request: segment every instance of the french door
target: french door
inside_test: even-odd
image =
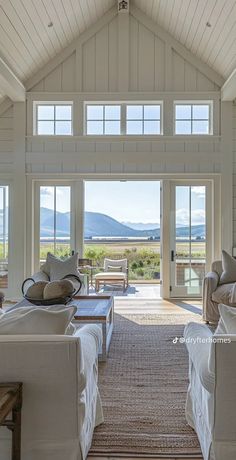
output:
[[[180,182],[171,183],[171,202],[170,225],[170,297],[200,297],[202,292],[202,285],[204,276],[209,267],[211,259],[212,243],[212,208],[211,185],[210,181]]]

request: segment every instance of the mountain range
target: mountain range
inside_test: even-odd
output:
[[[159,239],[160,237],[160,228],[146,228],[146,223],[144,229],[131,228],[131,223],[127,224],[121,223],[109,216],[101,213],[93,212],[85,212],[85,229],[84,234],[86,239],[94,237],[130,237],[128,238],[136,237],[151,237]],[[40,217],[41,227],[40,236],[45,238],[53,236],[54,222],[54,212],[50,209],[42,207],[40,210]],[[70,213],[65,213],[57,212],[56,217],[57,237],[68,237],[70,233]],[[192,227],[192,236],[195,238],[205,238],[205,225],[196,225]],[[177,227],[177,236],[182,237],[188,236],[189,232],[189,227]],[[0,225],[0,233],[1,231],[1,223]]]

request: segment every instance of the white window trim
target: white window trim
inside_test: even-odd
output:
[[[58,137],[62,136],[69,137],[73,136],[74,116],[74,112],[73,101],[33,101],[33,134],[34,136],[43,137]],[[38,134],[38,106],[54,106],[54,121],[54,130],[54,134]],[[71,123],[71,134],[63,134],[63,135],[55,133],[55,124],[57,120],[55,118],[55,106],[71,106],[71,120],[64,120],[66,121],[70,121]]]
[[[39,180],[35,181],[34,198],[32,202],[32,212],[34,217],[34,221],[32,229],[32,238],[33,246],[32,244],[33,258],[34,262],[33,271],[37,271],[40,267],[40,187],[60,187],[64,186],[66,187],[70,187],[70,210],[71,214],[70,225],[70,248],[72,252],[75,246],[74,239],[75,241],[75,232],[74,225],[75,227],[74,218],[75,207],[74,198],[74,182],[67,180],[64,181],[51,179],[47,181],[43,180]]]
[[[178,137],[181,136],[188,136],[192,137],[193,136],[212,136],[213,134],[213,101],[211,100],[183,100],[177,101],[179,100],[175,101],[174,100],[173,109],[173,135]],[[176,132],[176,120],[175,116],[176,110],[176,106],[180,106],[181,105],[185,106],[188,105],[194,106],[201,105],[208,105],[209,107],[209,132],[206,134],[199,134],[195,133],[185,134],[182,133],[178,134]],[[192,116],[189,120],[191,121],[191,125],[193,120]],[[192,108],[191,111],[192,113]]]
[[[84,111],[83,124],[84,124],[83,131],[83,135],[89,137],[97,136],[100,137],[118,137],[122,136],[133,137],[155,137],[163,135],[163,101],[84,101]],[[115,135],[107,134],[87,134],[87,105],[96,105],[109,106],[118,105],[121,107],[120,130],[120,134],[113,134]],[[128,134],[126,126],[127,126],[126,110],[128,105],[138,106],[139,105],[145,106],[146,105],[153,106],[151,105],[156,105],[160,106],[160,133],[156,134]],[[144,119],[141,120],[144,121]]]

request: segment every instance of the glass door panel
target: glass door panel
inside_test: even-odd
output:
[[[53,185],[51,186],[40,186],[40,245],[39,249],[40,257],[40,263],[43,263],[46,259],[47,253],[50,252],[59,257],[65,257],[70,255],[71,249],[71,186],[61,186]]]
[[[207,253],[206,230],[207,225],[206,218],[206,199],[207,189],[206,185],[178,185],[174,184],[172,188],[172,207],[171,244],[171,296],[200,296],[202,291],[202,284],[205,272]]]

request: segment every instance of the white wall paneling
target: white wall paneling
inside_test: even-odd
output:
[[[221,118],[222,140],[222,191],[221,195],[222,205],[222,213],[221,217],[222,221],[222,248],[232,253],[233,218],[232,213],[233,208],[232,187],[233,183],[232,168],[233,161],[232,144],[232,102],[222,102],[221,107]]]
[[[25,138],[26,124],[25,111],[26,107],[24,102],[15,102],[13,108],[14,120],[13,124],[14,146],[13,184],[12,215],[11,242],[9,256],[9,290],[12,295],[19,296],[22,283],[25,277],[26,269],[26,186],[25,163]]]
[[[223,80],[205,64],[197,60],[183,47],[134,7],[131,7],[131,15],[125,14],[117,15],[114,9],[110,10],[101,20],[83,34],[58,56],[45,67],[38,76],[26,84],[27,90],[56,91],[111,92],[117,91],[121,92],[128,91],[210,91],[219,90]]]

